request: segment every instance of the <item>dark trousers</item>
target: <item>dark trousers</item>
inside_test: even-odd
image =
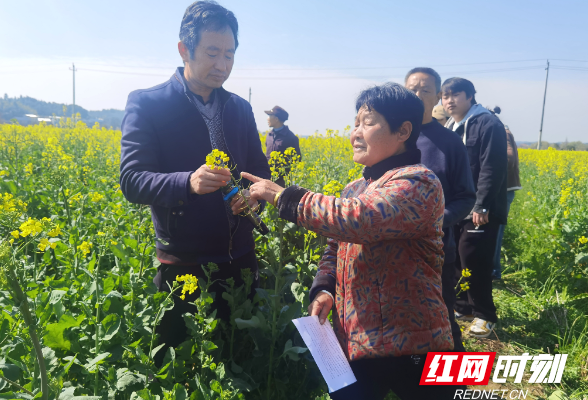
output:
[[[456,293],[455,289],[456,281],[456,266],[455,262],[443,264],[442,273],[442,296],[448,310],[448,314],[451,326],[454,344],[453,352],[466,352],[462,342],[461,330],[455,319],[454,309],[456,302]]]
[[[494,265],[493,278],[501,279],[501,274],[502,270],[501,263],[501,251],[502,243],[505,231],[506,225],[500,225],[497,242],[494,258]],[[514,200],[515,196],[515,190],[511,191],[507,191],[507,218],[509,213],[511,205]]]
[[[458,245],[458,271],[457,280],[461,274],[461,270],[468,268],[471,272],[471,277],[464,279],[462,284],[466,279],[469,283],[470,289],[458,296],[456,303],[455,310],[466,315],[472,314],[476,317],[493,323],[497,322],[496,308],[493,301],[492,292],[492,273],[494,266],[494,254],[500,225],[496,222],[492,221],[476,229],[471,220],[464,220],[457,225],[456,232],[456,241]]]
[[[391,389],[402,400],[426,399],[445,400],[454,399],[455,389],[465,389],[465,386],[436,385],[419,385],[426,357],[426,353],[422,355],[365,359],[349,362],[357,380],[358,381],[349,386],[329,394],[332,400],[383,400]]]
[[[179,298],[180,290],[177,296],[173,296],[174,307],[165,313],[160,323],[156,328],[156,332],[159,336],[159,343],[165,343],[164,347],[157,353],[155,359],[156,365],[160,365],[168,347],[177,347],[187,339],[187,328],[182,315],[186,313],[196,313],[196,307],[190,303],[195,301],[200,295],[200,288],[191,295],[187,294],[184,301]],[[208,290],[215,293],[215,299],[213,306],[217,311],[217,318],[228,321],[230,317],[230,309],[227,301],[222,298],[222,294],[226,289],[221,285],[225,283],[226,279],[231,278],[235,279],[235,288],[244,284],[241,274],[241,270],[250,269],[254,278],[253,284],[251,289],[253,293],[258,284],[258,267],[254,249],[247,254],[229,262],[218,264],[219,270],[212,274],[211,280],[216,280]],[[194,275],[200,279],[205,277],[201,265],[185,266],[170,265],[162,264],[159,268],[156,276],[153,281],[161,292],[169,292],[168,282],[171,287],[177,276],[188,274]]]

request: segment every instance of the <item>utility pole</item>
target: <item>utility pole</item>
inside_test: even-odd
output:
[[[76,119],[75,106],[75,74],[76,70],[75,65],[76,64],[72,63],[72,68],[69,69],[73,72],[73,106],[72,111],[74,124],[76,122],[75,119]]]
[[[249,103],[251,103],[251,86],[249,89]]]
[[[541,121],[539,136],[539,140],[538,143],[537,148],[539,151],[541,147],[542,135],[542,130],[543,126],[544,114],[546,98],[546,94],[548,81],[549,69],[549,60],[547,60],[546,75],[545,87],[544,94],[543,105]]]

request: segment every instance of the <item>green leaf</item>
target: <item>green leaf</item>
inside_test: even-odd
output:
[[[557,390],[551,394],[548,398],[547,400],[569,400],[569,398],[566,394],[566,393],[560,390]]]
[[[110,247],[109,247],[112,252],[114,256],[118,257],[124,264],[128,263],[126,254],[122,248],[121,244],[120,243],[115,246],[116,245],[110,245]]]
[[[178,383],[179,384],[175,384],[172,390],[173,398],[175,400],[186,400],[188,396],[188,395],[184,386]]]
[[[117,372],[118,379],[116,385],[117,389],[121,391],[133,390],[137,390],[145,386],[146,381],[144,376],[139,374],[135,374],[128,371],[128,370],[123,373],[119,375],[120,369]]]
[[[165,343],[162,343],[151,351],[150,355],[152,359],[153,359],[159,350],[165,346]]]
[[[210,383],[210,389],[219,394],[222,394],[222,385],[216,380],[212,380]]]
[[[24,399],[28,400],[33,399],[33,397],[27,394],[23,393],[6,392],[4,393],[0,393],[0,399],[11,399],[9,400],[16,399]]]
[[[218,349],[218,345],[217,347],[213,342],[209,341],[203,341],[201,345],[202,350],[206,352],[207,353],[209,353],[216,349]]]
[[[107,295],[108,294],[116,287],[116,284],[113,278],[114,277],[107,277],[103,282],[103,294]]]
[[[569,301],[573,301],[580,300],[588,298],[588,293],[581,293],[583,294],[579,294],[571,298]]]
[[[66,387],[68,388],[63,388],[63,389],[60,394],[59,397],[60,400],[72,400],[74,396],[74,393],[76,388],[74,387]]]
[[[575,259],[575,263],[578,264],[586,262],[588,262],[588,253],[580,253],[576,255]]]
[[[107,352],[105,352],[100,354],[94,358],[88,361],[84,367],[90,372],[92,372],[96,369],[97,365],[101,364],[103,361],[111,355],[111,353]]]
[[[117,334],[119,330],[121,325],[121,321],[120,317],[116,314],[110,314],[104,318],[101,323],[104,328],[103,332],[105,332],[104,335],[103,340],[110,341]]]
[[[240,318],[235,318],[235,322],[237,325],[238,329],[255,328],[259,327],[260,323],[259,317],[255,316],[251,316],[253,317],[249,320],[244,320]]]
[[[17,365],[13,364],[0,364],[0,374],[11,380],[17,382],[20,377],[21,373],[21,369]],[[0,389],[7,388],[7,384],[4,380],[0,380]]]
[[[124,244],[134,250],[137,248],[137,244],[138,244],[137,240],[129,238],[123,238],[123,240],[122,240]]]
[[[157,241],[161,243],[166,246],[167,246],[170,244],[164,240],[160,238],[155,238],[156,240]]]
[[[53,349],[70,350],[71,346],[71,342],[64,338],[64,331],[69,328],[79,326],[85,317],[81,315],[76,319],[72,316],[68,314],[63,314],[58,323],[54,323],[46,325],[46,333],[44,337],[44,344]]]
[[[243,372],[243,368],[239,366],[233,361],[231,363],[231,371],[237,374],[239,374]]]
[[[54,305],[52,304],[56,304],[61,301],[61,300],[67,293],[67,291],[63,290],[52,290],[49,299],[49,304]]]
[[[285,345],[284,350],[281,356],[282,357],[288,357],[292,360],[294,361],[298,361],[300,359],[299,354],[301,354],[307,351],[308,349],[304,347],[302,347],[292,346],[292,341],[288,340]]]

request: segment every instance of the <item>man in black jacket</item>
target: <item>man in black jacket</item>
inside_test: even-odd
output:
[[[469,290],[462,292],[456,303],[456,319],[473,321],[468,332],[471,336],[482,338],[490,336],[497,321],[496,309],[492,296],[492,280],[493,260],[500,224],[506,224],[507,212],[507,200],[506,196],[507,182],[507,149],[505,128],[498,118],[485,108],[476,103],[474,85],[468,80],[461,78],[450,78],[442,84],[442,104],[451,117],[446,124],[447,128],[457,133],[466,146],[470,165],[476,191],[476,202],[470,215],[457,226],[456,233],[461,270],[469,269],[472,276],[468,279]]]
[[[443,240],[445,257],[442,272],[442,293],[443,299],[448,309],[454,343],[454,351],[465,351],[461,338],[461,330],[454,317],[454,309],[456,301],[455,282],[456,264],[456,245],[454,235],[454,228],[456,224],[465,218],[472,209],[476,200],[474,185],[469,165],[466,147],[455,133],[443,127],[433,116],[433,110],[441,97],[441,79],[438,73],[430,68],[414,68],[407,73],[405,80],[405,86],[416,94],[423,102],[425,108],[420,135],[417,141],[417,146],[421,152],[421,162],[434,172],[441,182],[445,199],[445,206],[443,226],[444,235]]]
[[[295,149],[296,153],[301,156],[298,137],[283,123],[289,118],[289,114],[281,106],[275,106],[270,110],[265,112],[268,116],[268,126],[272,129],[266,137],[266,157],[269,161],[271,157],[271,153],[275,151],[283,153],[287,149],[291,147]],[[283,176],[279,176],[275,182],[284,187],[285,185],[284,178]]]
[[[251,107],[247,101],[223,89],[222,85],[230,75],[237,46],[238,23],[233,13],[213,2],[196,2],[188,7],[182,21],[178,49],[184,64],[167,82],[149,89],[132,92],[129,96],[122,125],[120,189],[130,202],[150,205],[156,236],[156,255],[161,263],[154,281],[160,291],[167,291],[178,275],[190,274],[203,277],[202,266],[214,261],[220,269],[212,277],[217,281],[211,290],[216,291],[215,305],[221,318],[228,318],[229,309],[222,297],[221,281],[234,277],[237,285],[242,284],[241,270],[248,269],[253,273],[255,287],[257,280],[257,268],[251,222],[237,215],[244,206],[242,199],[227,205],[218,189],[230,180],[231,172],[227,169],[212,169],[205,165],[206,157],[213,149],[223,150],[229,157],[233,175],[239,179],[241,171],[256,171],[256,175],[270,177],[269,166],[263,153]],[[196,310],[188,303],[194,301],[199,293],[192,293],[183,301],[174,296],[174,308],[166,313],[157,329],[160,336],[160,343],[176,347],[186,339],[186,328],[182,315]],[[160,362],[166,353],[164,348],[158,352]],[[258,204],[250,199],[248,204],[254,209]]]

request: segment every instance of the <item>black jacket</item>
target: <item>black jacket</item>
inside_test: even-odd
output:
[[[489,210],[489,221],[495,221],[501,224],[507,224],[507,202],[506,198],[507,186],[507,149],[506,132],[504,126],[500,120],[489,112],[480,110],[478,114],[469,117],[466,122],[455,131],[463,140],[465,131],[465,143],[468,153],[470,165],[476,191],[476,202],[472,211],[482,213],[484,209]],[[450,119],[446,126],[452,130],[454,121]],[[479,104],[472,107],[482,108]]]
[[[281,130],[277,132],[273,129],[266,135],[266,157],[268,161],[270,160],[272,151],[282,152],[291,147],[293,147],[298,155],[302,158],[302,156],[299,145],[299,139],[293,132],[289,130],[288,126],[284,126]],[[285,186],[284,178],[281,175],[275,182],[282,186]],[[288,167],[285,171],[289,171]]]
[[[284,126],[281,130],[277,132],[273,129],[270,131],[266,137],[266,157],[269,161],[271,154],[271,152],[275,151],[280,152],[284,152],[287,148],[292,147],[295,149],[298,155],[301,155],[299,144],[299,139],[295,134],[291,132],[288,126]]]
[[[156,243],[157,248],[172,253],[186,253],[197,256],[198,262],[225,262],[245,254],[254,248],[252,231],[253,226],[246,218],[240,218],[237,227],[231,231],[221,191],[203,195],[190,194],[189,180],[190,174],[205,163],[206,156],[212,149],[208,128],[192,100],[182,80],[183,68],[179,68],[167,82],[149,89],[134,91],[129,96],[122,125],[120,180],[121,190],[130,202],[150,205],[156,237],[163,240]],[[248,102],[221,88],[216,93],[221,96],[223,107],[222,116],[223,130],[231,161],[238,167],[233,172],[236,177],[242,170],[266,179],[270,179],[270,170],[262,148],[251,107]]]
[[[474,206],[476,199],[476,193],[470,169],[467,150],[457,134],[445,128],[433,118],[431,122],[423,125],[417,141],[417,146],[421,152],[421,162],[435,173],[441,182],[445,199],[445,206],[443,226],[444,237],[443,238],[445,258],[445,265],[456,261],[456,245],[454,235],[454,226],[468,215]]]

